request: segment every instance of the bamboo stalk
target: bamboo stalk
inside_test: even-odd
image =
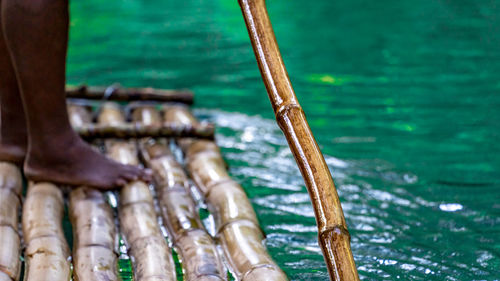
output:
[[[150,104],[140,103],[136,103],[133,107],[129,105],[132,109],[132,121],[133,123],[145,126],[158,126],[163,124],[162,119],[160,113],[156,108],[156,107]]]
[[[257,278],[265,276],[265,280],[289,280],[268,254],[263,243],[264,235],[260,228],[253,208],[241,186],[228,175],[224,161],[216,144],[205,140],[188,140],[181,144],[186,158],[187,167],[193,179],[205,197],[209,209],[215,218],[217,233],[226,257],[238,280],[259,280]],[[195,119],[185,107],[168,107],[164,115],[169,122],[190,122]]]
[[[74,269],[74,277],[75,281],[111,281],[118,280],[117,263],[117,256],[115,249],[117,243],[116,238],[116,231],[112,209],[106,201],[103,193],[97,190],[84,187],[81,187],[74,190],[70,193],[70,219],[73,227],[74,241],[73,251]],[[90,114],[86,108],[78,105],[70,104],[68,110],[72,126],[81,126],[91,121]]]
[[[331,280],[360,280],[357,271],[350,246],[350,238],[337,192],[328,167],[309,127],[302,109],[296,97],[281,56],[271,23],[266,9],[265,0],[239,0],[245,21],[264,82],[276,116],[278,124],[284,133],[307,186],[315,213],[318,226],[319,240],[326,262]]]
[[[2,247],[0,255],[0,260],[1,264],[0,271],[14,280],[18,280],[19,276],[19,258],[20,240],[17,231],[10,227],[4,226],[0,226],[0,243],[2,243]]]
[[[129,248],[130,254],[132,258],[135,280],[139,281],[152,280],[176,280],[175,265],[172,256],[170,255],[171,251],[164,238],[159,227],[154,207],[153,197],[147,185],[141,181],[135,181],[126,185],[120,192],[120,200],[119,217],[122,231]],[[109,141],[105,142],[109,157],[123,164],[136,165],[138,164],[137,152],[134,143],[122,141]],[[121,124],[125,122],[125,118],[120,109],[116,104],[108,103],[104,103],[98,119],[101,124]]]
[[[214,126],[210,124],[202,124],[194,126],[181,126],[174,124],[168,124],[168,123],[146,126],[139,124],[129,124],[125,123],[119,124],[109,124],[105,125],[103,124],[90,124],[74,127],[75,131],[83,138],[87,139],[104,138],[120,138],[124,139],[129,138],[135,138],[154,137],[158,138],[181,137],[190,137],[204,139],[214,139]]]
[[[198,214],[196,206],[189,193],[188,179],[182,168],[165,144],[155,141],[141,142],[141,153],[147,165],[154,171],[154,175],[162,217],[171,235],[174,244],[179,251],[184,269],[184,280],[190,281],[199,280],[227,280],[222,263],[213,240],[203,227]],[[148,120],[150,116],[154,115],[156,120],[161,120],[155,108],[137,108],[134,112],[134,121]]]
[[[0,280],[18,281],[20,273],[20,238],[18,232],[18,221],[20,202],[20,198],[22,190],[22,177],[19,168],[14,164],[7,162],[0,162],[0,250]]]
[[[92,124],[92,120],[91,115],[88,108],[84,106],[75,104],[69,103],[67,107],[69,119],[71,124],[74,128],[78,127],[82,127],[86,125]]]
[[[184,280],[194,281],[195,280],[226,280],[225,272],[214,242],[208,233],[204,229],[198,215],[196,206],[187,189],[187,178],[179,164],[175,160],[166,146],[161,143],[150,143],[144,145],[142,152],[145,156],[147,165],[153,169],[158,193],[160,210],[164,221],[172,238],[173,243],[177,248],[181,257],[184,270]],[[164,151],[164,154],[157,153],[160,149]]]
[[[74,276],[75,281],[114,281],[119,280],[117,269],[117,255],[115,251],[116,241],[116,229],[111,207],[107,203],[103,193],[97,190],[84,187],[81,187],[74,190],[70,193],[70,218],[73,227],[74,241],[73,251],[74,269]]]
[[[89,87],[85,85],[73,87],[69,86],[66,87],[66,96],[69,98],[74,98],[98,100],[128,101],[145,100],[150,101],[173,102],[178,102],[192,105],[194,96],[192,92],[188,90],[170,90],[147,88],[127,88],[125,89],[109,87]]]
[[[11,277],[2,271],[0,271],[0,281],[11,281],[14,279],[11,279]]]
[[[25,275],[24,280],[29,281],[61,280],[62,281],[69,280],[71,276],[70,263],[69,259],[70,255],[70,251],[63,233],[62,224],[64,209],[64,204],[62,192],[58,187],[50,183],[30,183],[25,203],[23,207],[22,220],[24,239],[26,245],[25,256]]]

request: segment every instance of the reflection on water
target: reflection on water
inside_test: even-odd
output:
[[[408,171],[395,171],[393,165],[383,160],[347,160],[325,155],[325,159],[333,173],[352,235],[352,246],[361,275],[370,279],[386,278],[391,280],[395,277],[422,279],[435,275],[437,281],[443,276],[447,276],[447,280],[457,280],[453,276],[471,276],[479,274],[493,278],[496,274],[495,250],[476,250],[470,261],[454,246],[448,249],[441,249],[438,243],[454,243],[452,239],[464,240],[459,235],[451,236],[451,232],[466,235],[475,232],[467,228],[462,221],[476,215],[470,212],[460,213],[465,208],[461,204],[437,201],[429,201],[409,191],[421,185],[418,175]],[[201,109],[196,111],[197,115],[215,122],[218,127],[217,141],[222,148],[231,168],[231,174],[239,180],[246,189],[268,234],[267,244],[272,254],[294,279],[301,280],[322,279],[326,277],[320,249],[316,241],[316,226],[309,198],[292,155],[282,135],[274,121],[260,117],[214,110]],[[464,260],[441,257],[443,250],[450,252],[451,257],[462,257]],[[425,231],[434,223],[439,231],[434,233]],[[457,217],[446,217],[443,212],[457,212]],[[478,267],[470,267],[469,261],[477,263]],[[487,240],[487,234],[478,239]],[[467,249],[471,245],[461,245]],[[489,239],[495,239],[493,233]]]
[[[495,1],[425,1],[419,0],[374,2],[365,0],[335,1],[276,0],[267,2],[284,58],[299,98],[334,176],[351,234],[353,251],[361,277],[366,280],[494,280],[500,277],[500,145],[500,110],[500,5]],[[106,1],[71,1],[71,39],[68,60],[68,82],[107,85],[117,82],[127,86],[150,86],[162,88],[192,88],[195,92],[199,115],[215,121],[218,126],[217,139],[231,168],[231,173],[246,188],[267,235],[267,244],[272,255],[293,280],[326,280],[326,271],[317,242],[314,217],[303,182],[285,140],[275,124],[236,0],[186,0],[182,1],[138,0]]]

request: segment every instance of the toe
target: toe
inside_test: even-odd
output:
[[[118,178],[115,182],[115,183],[116,186],[120,186],[121,187],[126,185],[127,184],[127,180],[126,180],[122,178]]]
[[[144,169],[136,166],[128,165],[124,165],[123,168],[122,173],[122,177],[128,180],[128,181],[139,180],[139,179],[143,181],[150,182],[152,179],[152,171],[149,169]]]
[[[121,176],[124,178],[128,181],[134,181],[139,179],[139,177],[136,173],[130,172],[126,173],[125,173]]]
[[[143,169],[141,172],[141,176],[140,174],[141,179],[147,182],[151,182],[152,180],[152,176],[153,174],[151,169]]]
[[[121,185],[116,182],[110,181],[99,181],[95,180],[97,181],[91,183],[85,184],[82,185],[92,187],[99,190],[104,191],[112,190],[117,188],[121,186]]]
[[[139,167],[131,165],[125,165],[124,169],[125,173],[132,174],[139,176],[141,173],[141,169]]]

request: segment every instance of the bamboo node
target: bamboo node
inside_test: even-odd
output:
[[[278,107],[275,112],[276,112],[275,115],[278,122],[279,123],[284,117],[286,115],[293,110],[297,110],[301,113],[305,115],[305,114],[302,108],[299,104],[291,103],[287,104],[284,104]]]
[[[266,235],[264,231],[260,226],[258,223],[249,219],[236,219],[238,220],[233,220],[226,222],[218,227],[215,237],[219,237],[222,232],[228,227],[233,224],[237,223],[241,223],[246,225],[250,225],[253,226],[258,229],[264,239],[266,238]]]
[[[3,273],[4,273],[11,278],[12,272],[9,272],[8,268],[4,267],[5,266],[0,265],[0,272]]]
[[[275,270],[279,270],[275,265],[269,264],[260,264],[253,266],[242,276],[241,280],[245,280],[245,278],[251,274],[256,270],[263,268],[267,268]]]
[[[319,236],[322,237],[334,234],[334,236],[347,236],[349,241],[350,241],[350,234],[346,227],[343,225],[339,225],[335,226],[331,226],[322,231],[321,232]]]
[[[220,185],[232,183],[238,184],[240,184],[231,178],[224,178],[216,181],[210,182],[206,185],[206,192],[204,195],[207,199],[210,195],[211,191]]]

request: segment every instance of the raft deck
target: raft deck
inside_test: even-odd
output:
[[[68,91],[69,96],[84,99],[68,100],[68,111],[73,127],[86,136],[93,145],[109,157],[124,164],[145,166],[153,170],[154,181],[150,184],[139,181],[133,181],[120,190],[104,192],[84,186],[66,187],[47,182],[29,182],[23,197],[23,180],[19,169],[11,163],[0,162],[0,281],[35,280],[50,280],[105,281],[126,279],[139,280],[227,280],[231,278],[238,280],[289,280],[269,255],[264,245],[265,236],[243,188],[228,175],[227,166],[213,137],[213,126],[197,119],[193,116],[188,105],[192,103],[192,92],[149,89],[107,89],[79,87]],[[125,276],[119,264],[131,264],[132,276]],[[63,226],[71,224],[72,236],[65,235]],[[199,213],[210,212],[209,219],[201,219]],[[211,221],[209,229],[202,221]],[[113,99],[113,95],[120,103],[103,99]],[[73,240],[71,248],[67,239]]]

